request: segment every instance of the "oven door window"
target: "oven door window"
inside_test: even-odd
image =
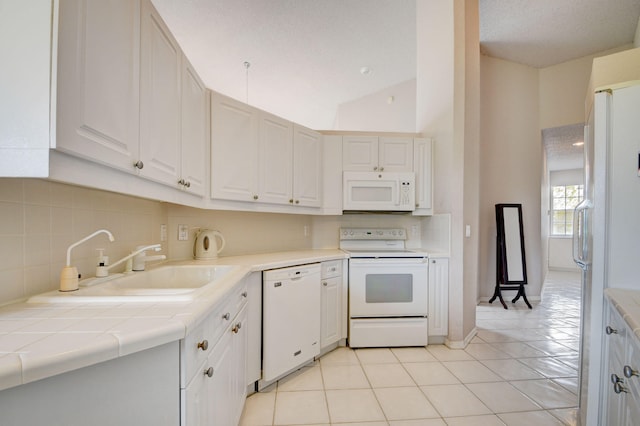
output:
[[[395,274],[367,274],[365,280],[365,303],[413,303],[413,274],[393,273]]]

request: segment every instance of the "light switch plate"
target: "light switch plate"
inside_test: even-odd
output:
[[[178,226],[178,240],[181,241],[187,241],[188,239],[188,225],[180,224]]]

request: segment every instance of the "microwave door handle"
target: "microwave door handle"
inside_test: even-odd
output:
[[[399,182],[397,179],[393,181],[393,185],[394,189],[392,192],[395,198],[394,203],[395,206],[400,206],[401,197],[400,193]]]

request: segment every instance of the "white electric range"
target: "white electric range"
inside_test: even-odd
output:
[[[349,265],[349,347],[378,347],[423,346],[428,343],[428,254],[424,251],[405,249],[406,231],[401,228],[341,228],[340,233],[340,248],[350,254]]]

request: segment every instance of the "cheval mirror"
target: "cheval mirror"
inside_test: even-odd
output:
[[[521,296],[528,307],[532,308],[526,297],[524,287],[527,283],[526,263],[521,204],[495,204],[497,230],[496,259],[496,285],[493,297],[489,300],[490,304],[498,297],[505,309],[509,309],[503,299],[501,292],[505,290],[517,290],[517,294],[511,303],[515,303]]]

